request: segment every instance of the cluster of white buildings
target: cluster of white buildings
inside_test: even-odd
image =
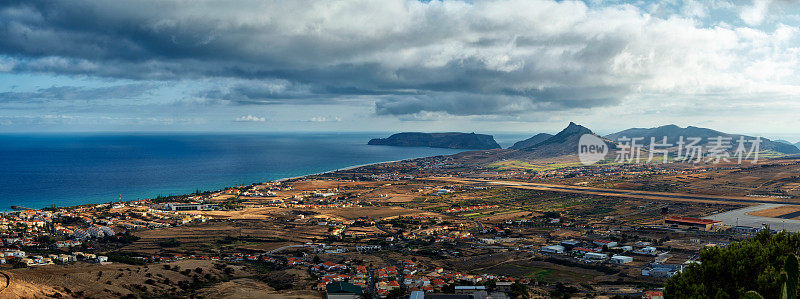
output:
[[[664,264],[664,261],[670,256],[668,253],[660,251],[655,246],[650,246],[649,242],[636,242],[637,247],[629,246],[617,246],[616,242],[611,242],[599,240],[590,243],[581,241],[571,240],[566,240],[554,245],[550,245],[541,247],[540,252],[548,254],[559,255],[569,255],[588,262],[607,262],[611,264],[623,265],[634,262],[634,257],[617,254],[611,254],[603,251],[607,249],[614,252],[632,253],[633,255],[656,257],[654,262],[648,264],[642,268],[641,275],[652,277],[671,277],[676,274],[681,272],[687,264],[697,262],[690,260],[683,264]],[[604,245],[601,247],[592,247],[588,245]]]
[[[115,234],[114,230],[107,226],[93,225],[84,230],[85,229],[78,229],[73,232],[72,238],[80,240],[84,240],[92,238],[101,238],[110,236],[114,236]]]
[[[99,256],[91,253],[75,252],[68,254],[29,255],[24,251],[13,249],[4,249],[0,258],[0,264],[5,264],[15,260],[17,260],[27,266],[34,266],[49,265],[57,263],[61,264],[72,263],[79,261],[84,261],[92,263],[108,263],[108,257],[104,256]]]
[[[615,249],[619,249],[625,252],[631,251],[632,247],[628,246],[618,247],[617,242],[606,240],[595,240],[591,242],[585,242],[574,240],[566,240],[559,243],[560,244],[544,246],[540,250],[541,252],[551,254],[564,254],[569,253],[586,260],[591,261],[596,261],[600,262],[607,261],[613,264],[625,264],[633,262],[633,257],[615,254],[609,257],[609,254],[603,252],[604,250]]]

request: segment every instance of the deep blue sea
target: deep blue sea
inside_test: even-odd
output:
[[[227,186],[255,183],[322,172],[357,165],[427,156],[456,153],[460,150],[379,146],[366,146],[369,138],[386,137],[389,133],[320,133],[196,134],[182,133],[122,134],[71,133],[67,134],[16,134],[0,135],[0,210],[9,210],[11,205],[37,208],[117,201],[121,193],[123,201],[173,194],[185,194],[200,190],[217,190]],[[508,139],[497,138],[501,145],[507,146],[516,137]]]

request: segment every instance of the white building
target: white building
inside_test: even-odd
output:
[[[680,273],[683,269],[683,265],[660,264],[656,264],[642,270],[642,276],[659,277],[671,277],[678,273]]]
[[[83,240],[91,238],[100,238],[108,236],[114,236],[115,232],[111,228],[106,226],[94,225],[84,230],[80,229],[75,230],[72,235],[72,238],[80,240]]]
[[[598,246],[605,246],[609,248],[614,247],[615,247],[619,244],[618,243],[614,241],[604,240],[595,240],[593,243]]]
[[[637,254],[646,255],[656,256],[658,255],[658,251],[657,248],[650,246],[640,249],[632,251]]]
[[[16,257],[21,258],[26,257],[26,253],[24,251],[16,250],[12,250],[8,251],[5,251],[4,254],[5,257]]]
[[[377,251],[381,250],[381,245],[357,245],[356,248],[357,251],[360,252],[373,251]]]
[[[561,254],[564,253],[565,249],[565,247],[560,245],[552,245],[548,246],[545,246],[541,248],[541,251],[547,253]]]
[[[628,256],[616,255],[615,255],[611,257],[611,263],[618,264],[624,264],[628,263],[633,262],[633,258]]]
[[[184,211],[197,210],[201,210],[202,206],[201,204],[197,203],[168,203],[164,204],[164,209],[168,211]]]
[[[585,258],[595,260],[603,260],[608,258],[608,256],[607,254],[591,252],[587,252],[584,256]]]
[[[460,295],[470,295],[476,292],[483,291],[487,290],[485,286],[455,286],[455,294]]]
[[[72,237],[73,238],[82,240],[87,239],[91,236],[84,230],[82,229],[77,229],[73,232]]]

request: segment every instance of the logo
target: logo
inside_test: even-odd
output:
[[[608,147],[606,143],[600,138],[594,135],[590,134],[583,134],[579,140],[578,149],[578,156],[581,163],[585,165],[592,165],[605,158],[605,157],[608,152]]]

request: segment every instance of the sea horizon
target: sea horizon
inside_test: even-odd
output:
[[[0,141],[7,146],[0,150],[0,166],[7,170],[0,176],[0,211],[8,211],[13,206],[36,209],[54,206],[60,207],[146,199],[161,196],[190,194],[199,191],[213,191],[235,186],[301,177],[371,164],[458,153],[466,150],[419,147],[366,146],[368,139],[389,136],[384,132],[301,132],[297,133],[253,132],[226,133],[208,132],[72,132],[68,133],[0,133]],[[500,135],[497,141],[506,147],[525,135]],[[318,149],[309,151],[309,146]]]

